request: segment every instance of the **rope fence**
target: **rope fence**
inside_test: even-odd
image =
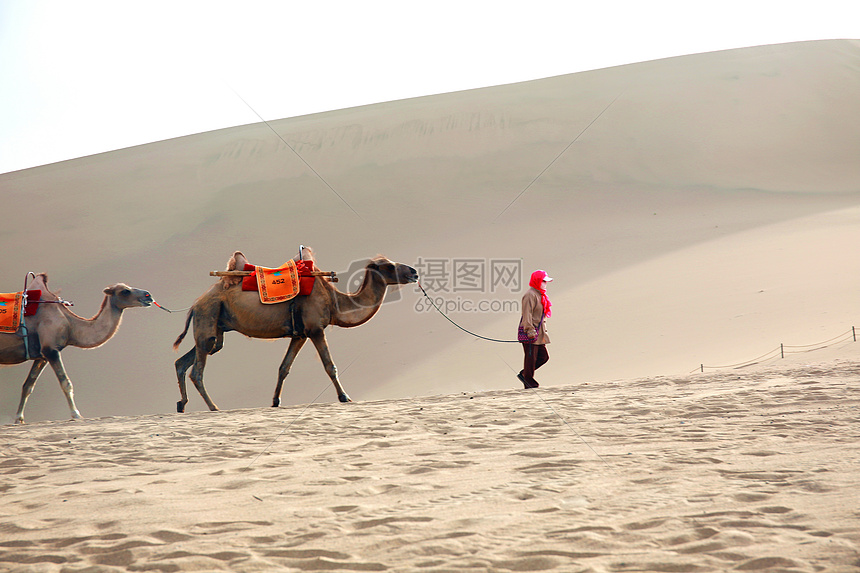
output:
[[[837,336],[825,341],[819,343],[807,345],[787,345],[782,343],[774,349],[760,356],[745,362],[734,364],[718,366],[710,366],[702,364],[690,373],[703,372],[707,369],[715,370],[720,369],[739,369],[776,359],[784,359],[787,354],[796,354],[815,351],[839,344],[851,341],[856,342],[857,338],[856,327],[852,326],[849,330]]]

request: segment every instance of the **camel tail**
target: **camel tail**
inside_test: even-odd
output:
[[[177,351],[179,347],[187,333],[194,313],[193,308],[188,312],[184,329],[178,337],[173,344],[174,351]]]

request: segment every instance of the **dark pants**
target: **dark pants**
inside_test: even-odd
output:
[[[522,343],[524,351],[524,366],[522,374],[526,381],[537,386],[537,382],[534,379],[534,372],[546,363],[549,359],[549,355],[545,344],[533,344],[524,342]]]

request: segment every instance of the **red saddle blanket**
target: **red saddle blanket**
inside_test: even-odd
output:
[[[306,295],[310,294],[313,288],[315,277],[309,274],[317,269],[312,261],[299,261],[295,263],[299,284],[297,295]],[[252,274],[243,278],[242,285],[242,290],[260,292],[258,277],[258,268],[264,268],[254,265],[246,264],[244,270],[253,272]],[[289,300],[290,297],[282,300]]]
[[[23,304],[23,292],[11,293],[0,294],[0,332],[17,332],[20,325],[21,311],[21,304]],[[27,290],[27,303],[24,309],[24,317],[34,316],[40,306],[38,302],[41,298],[41,290]]]
[[[34,316],[40,307],[39,301],[41,300],[42,290],[27,290],[27,303],[24,310],[24,317]]]

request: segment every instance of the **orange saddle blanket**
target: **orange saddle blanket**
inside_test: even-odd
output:
[[[17,332],[20,325],[21,313],[21,306],[23,303],[23,292],[15,293],[0,293],[0,332],[9,332],[13,333]],[[41,299],[41,290],[27,290],[27,303],[24,309],[24,316],[31,316],[35,314],[39,307],[38,301]]]
[[[250,276],[243,278],[242,289],[248,291],[259,291],[261,303],[270,304],[288,301],[298,295],[307,295],[313,290],[314,277],[309,275],[315,268],[312,261],[297,261],[290,260],[279,268],[268,268],[254,265],[246,264],[244,270],[254,272]]]
[[[0,332],[17,332],[20,323],[21,311],[21,305],[23,301],[23,293],[4,293],[0,295]]]

